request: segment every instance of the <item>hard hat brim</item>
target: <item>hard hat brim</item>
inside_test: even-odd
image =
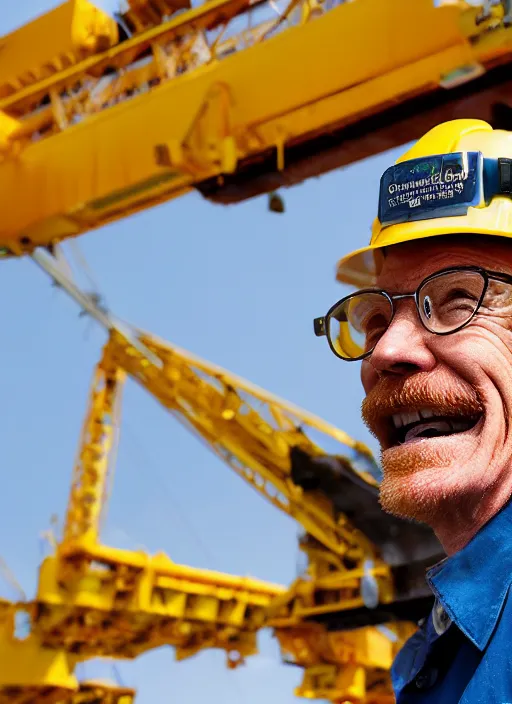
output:
[[[358,288],[375,286],[382,258],[379,254],[385,248],[437,236],[477,234],[512,239],[512,218],[509,198],[496,197],[488,207],[470,207],[466,215],[453,217],[447,217],[396,224],[381,229],[377,220],[373,228],[380,231],[372,244],[354,251],[338,261],[336,273],[336,280]]]

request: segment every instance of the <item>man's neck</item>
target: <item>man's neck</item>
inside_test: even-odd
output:
[[[452,555],[465,547],[483,526],[487,523],[503,508],[510,498],[512,493],[512,481],[498,490],[491,491],[487,496],[482,496],[478,501],[460,502],[455,510],[452,505],[450,508],[444,507],[439,516],[432,523],[432,527],[443,548],[448,556]]]

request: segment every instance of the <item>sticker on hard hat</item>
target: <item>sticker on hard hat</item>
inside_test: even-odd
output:
[[[439,217],[466,215],[468,207],[480,204],[483,197],[482,175],[483,169],[483,160],[481,152],[466,152],[424,157],[399,163],[387,169],[381,177],[379,203],[379,219],[382,226],[417,220],[422,220]]]

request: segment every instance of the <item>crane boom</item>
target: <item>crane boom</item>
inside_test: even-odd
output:
[[[96,368],[91,394],[89,410],[84,422],[78,455],[73,474],[68,511],[64,528],[63,542],[77,544],[81,542],[85,544],[96,543],[99,537],[101,516],[105,512],[108,489],[111,450],[115,442],[119,427],[120,391],[126,375],[122,370],[112,365],[108,355],[104,355]]]
[[[350,549],[364,548],[371,555],[374,547],[345,521],[338,521],[330,502],[319,494],[305,497],[302,489],[292,479],[290,453],[295,446],[312,455],[337,454],[355,472],[357,467],[360,480],[377,487],[378,468],[368,448],[339,429],[220,368],[144,333],[138,333],[138,340],[163,362],[161,368],[154,366],[115,328],[110,334],[109,351],[116,363],[204,442],[244,480],[276,507],[296,520],[323,545],[337,555],[343,555]]]
[[[56,70],[50,47],[46,61],[27,50],[27,65],[0,60],[0,206],[4,215],[0,229],[0,247],[4,256],[24,254],[184,194],[195,188],[215,202],[233,202],[327,171],[416,137],[435,119],[468,115],[495,119],[495,103],[506,117],[512,44],[512,29],[503,27],[501,7],[494,7],[485,21],[477,22],[481,9],[462,2],[444,2],[438,7],[430,0],[357,0],[340,3],[312,0],[226,0],[213,0],[172,15],[167,21],[131,22],[134,33],[116,35],[106,18],[98,31],[106,48],[79,59],[77,50]],[[43,26],[43,17],[25,27],[27,42],[31,31]],[[66,24],[56,45],[71,45]],[[10,35],[4,39],[7,47],[16,40]],[[23,207],[13,207],[22,193]],[[130,5],[147,8],[150,1]]]

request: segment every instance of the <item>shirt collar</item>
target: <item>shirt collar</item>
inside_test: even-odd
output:
[[[512,578],[512,502],[508,502],[504,508],[485,525],[462,550],[434,566],[427,573],[427,580],[431,588],[443,605],[449,616],[470,640],[482,651],[486,646],[498,621]]]

